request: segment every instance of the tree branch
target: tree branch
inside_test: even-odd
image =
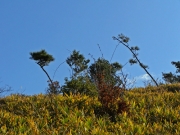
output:
[[[137,56],[131,49],[130,47],[120,40],[118,38],[114,37],[112,38],[118,41],[130,50],[136,60],[137,60],[139,64],[151,78],[154,82],[156,85],[157,87],[158,85],[158,84],[148,71],[146,69],[140,61]]]

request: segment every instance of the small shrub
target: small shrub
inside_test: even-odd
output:
[[[169,92],[180,92],[180,83],[176,83],[172,84],[167,84],[160,86],[161,88],[168,91]]]
[[[60,87],[61,88],[58,81],[55,81],[51,83],[52,82],[48,81],[49,84],[47,85],[49,86],[47,90],[48,95],[49,94],[53,94],[57,95],[57,94],[61,93]]]
[[[116,115],[121,113],[125,111],[128,111],[128,106],[126,102],[121,99],[119,99],[122,93],[123,93],[123,89],[117,86],[113,86],[115,85],[105,83],[104,79],[104,75],[101,73],[100,72],[97,76],[97,81],[96,79],[98,90],[98,99],[101,103],[102,104],[102,108],[98,109],[95,111],[96,113],[97,114],[101,116],[101,115],[108,114],[110,116],[110,120],[113,122],[116,122],[116,118],[115,120]]]

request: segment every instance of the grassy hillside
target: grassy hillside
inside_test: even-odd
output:
[[[150,86],[145,88],[136,88],[131,91],[125,92],[124,99],[129,105],[129,112],[124,112],[116,117],[117,122],[111,122],[108,117],[108,115],[101,117],[97,117],[94,112],[96,108],[100,107],[101,105],[97,98],[90,97],[83,95],[77,95],[63,96],[61,95],[50,97],[41,94],[32,96],[13,95],[0,99],[0,134],[13,135],[56,135],[60,134],[69,135],[73,134],[82,135],[86,135],[90,134],[99,135],[123,134],[130,135],[159,134],[161,135],[180,134],[180,92],[174,92],[180,90],[179,84],[172,85],[162,86],[158,88]]]

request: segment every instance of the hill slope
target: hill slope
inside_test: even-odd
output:
[[[88,134],[104,135],[115,134],[172,134],[180,134],[180,92],[168,92],[167,90],[177,89],[179,85],[177,86],[164,86],[159,89],[155,87],[136,88],[131,91],[126,91],[124,96],[124,100],[129,104],[129,111],[123,113],[116,116],[117,121],[118,122],[114,123],[110,121],[107,115],[102,117],[97,117],[94,112],[96,108],[100,107],[101,105],[97,98],[90,97],[83,95],[77,95],[63,96],[61,95],[50,97],[41,94],[32,96],[13,95],[6,97],[0,99],[0,134],[15,135],[31,135],[29,134],[38,135],[50,135],[67,134],[65,135],[77,134],[81,135]]]

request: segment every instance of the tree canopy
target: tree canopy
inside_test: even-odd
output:
[[[166,73],[162,73],[163,77],[163,79],[166,81],[164,82],[171,83],[176,83],[180,82],[180,75],[176,74],[179,73],[180,73],[180,61],[175,62],[173,61],[170,63],[175,66],[177,69],[176,68],[176,73],[173,74],[172,72]]]
[[[54,61],[54,59],[52,55],[48,54],[45,50],[40,50],[42,51],[34,52],[30,52],[31,57],[29,58],[34,60],[38,62],[36,63],[42,67],[44,66],[48,66],[48,64],[52,61]]]
[[[88,63],[91,61],[89,59],[85,59],[85,57],[78,51],[74,50],[71,55],[67,58],[66,63],[69,65],[73,72],[71,79],[65,78],[65,85],[62,86],[62,92],[69,93],[82,93],[90,95],[97,95],[97,86],[96,81],[101,78],[97,78],[99,73],[103,73],[105,76],[105,82],[108,84],[116,85],[120,85],[121,83],[120,78],[115,74],[123,67],[117,62],[111,63],[103,58],[98,58],[98,60],[93,63],[91,63],[89,67]]]

